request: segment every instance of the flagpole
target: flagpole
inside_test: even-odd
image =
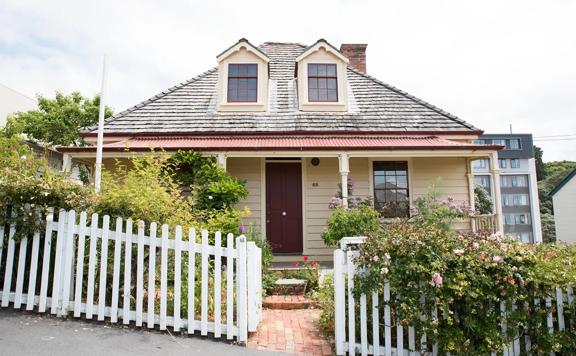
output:
[[[106,55],[104,54],[103,63],[102,83],[100,95],[99,112],[98,129],[97,136],[97,148],[96,159],[95,174],[94,187],[97,194],[100,191],[101,185],[102,157],[103,153],[103,139],[104,129],[105,107],[104,98],[105,100],[105,92],[107,72],[107,60]]]

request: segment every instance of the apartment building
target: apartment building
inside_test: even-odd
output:
[[[524,242],[537,243],[542,241],[542,237],[535,163],[532,138],[532,134],[486,134],[479,137],[476,143],[490,145],[501,145],[505,147],[498,152],[498,164],[500,171],[500,188],[502,203],[502,211],[504,219],[504,233],[517,236],[520,241]],[[473,168],[475,183],[484,187],[489,194],[494,198],[494,188],[493,179],[489,169],[490,165],[489,159],[480,159],[473,162]]]

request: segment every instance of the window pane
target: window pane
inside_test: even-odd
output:
[[[309,78],[309,89],[317,89],[318,87],[318,79],[316,78]]]
[[[318,92],[318,100],[321,101],[327,101],[327,93],[326,89],[319,89]]]
[[[228,100],[231,101],[236,101],[237,99],[237,91],[234,89],[229,88],[228,93]]]
[[[257,99],[257,91],[255,90],[248,90],[247,101],[256,101]]]
[[[318,81],[318,88],[323,89],[325,89],[327,86],[326,79],[324,78],[319,78]]]
[[[332,89],[336,89],[337,82],[336,79],[332,78],[328,78],[330,79],[326,79],[327,83],[327,88]]]
[[[400,188],[407,188],[407,178],[404,174],[403,176],[398,176],[397,179],[397,186]]]
[[[240,65],[238,68],[238,75],[241,76],[246,76],[247,72],[247,66],[243,65]]]
[[[330,64],[328,65],[327,66],[327,70],[326,72],[327,76],[332,77],[336,77],[336,65],[334,64]]]
[[[232,64],[230,64],[229,67],[229,71],[228,73],[229,77],[232,76],[237,76],[238,70],[238,65]]]
[[[308,67],[308,75],[311,76],[316,76],[318,72],[317,68],[317,64],[309,64]]]
[[[319,65],[318,66],[318,76],[326,76],[326,65],[321,64]]]
[[[255,77],[257,74],[257,65],[247,65],[247,75],[251,77]]]
[[[257,79],[247,79],[247,88],[250,90],[256,90],[257,88]]]
[[[316,89],[309,89],[309,101],[318,101],[318,90]]]
[[[337,92],[336,90],[328,89],[328,101],[337,101]]]

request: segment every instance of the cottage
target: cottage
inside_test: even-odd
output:
[[[168,152],[179,150],[195,150],[217,156],[218,162],[232,174],[245,180],[250,194],[243,204],[252,210],[249,222],[261,229],[262,236],[271,242],[277,261],[293,261],[305,254],[319,260],[330,260],[333,252],[320,239],[330,212],[328,203],[342,182],[343,203],[347,204],[349,179],[354,180],[354,196],[371,197],[384,218],[408,216],[411,201],[425,194],[429,185],[440,177],[443,191],[458,201],[473,205],[474,178],[470,162],[480,158],[490,158],[496,205],[495,215],[488,217],[490,224],[501,231],[503,226],[501,211],[497,151],[501,146],[473,143],[483,131],[434,106],[366,74],[366,44],[343,44],[339,50],[323,39],[309,46],[293,43],[267,42],[257,47],[243,38],[217,56],[217,66],[192,79],[171,88],[107,120],[105,127],[104,164],[110,166],[117,159],[124,159],[135,152],[149,152],[150,147],[161,148]],[[77,159],[94,160],[95,146],[62,148],[67,155]],[[475,229],[477,224],[486,222],[472,220],[458,223],[460,229]],[[88,143],[95,143],[97,130],[90,130],[83,134]]]
[[[556,234],[556,240],[560,242],[576,243],[576,221],[574,218],[574,212],[576,208],[576,168],[557,184],[555,188],[551,191],[550,195],[553,201],[554,215]]]

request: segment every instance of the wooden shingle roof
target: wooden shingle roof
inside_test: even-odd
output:
[[[303,112],[298,109],[295,73],[295,59],[307,48],[302,44],[266,42],[258,48],[270,58],[269,67],[270,78],[269,109],[265,112],[216,112],[218,69],[213,68],[194,78],[173,87],[131,108],[115,115],[106,121],[105,128],[106,135],[171,134],[250,134],[321,133],[351,134],[372,133],[413,133],[426,134],[446,133],[479,134],[480,130],[449,113],[348,66],[349,98],[349,112]],[[92,128],[83,133],[87,136],[95,135],[97,128]]]

